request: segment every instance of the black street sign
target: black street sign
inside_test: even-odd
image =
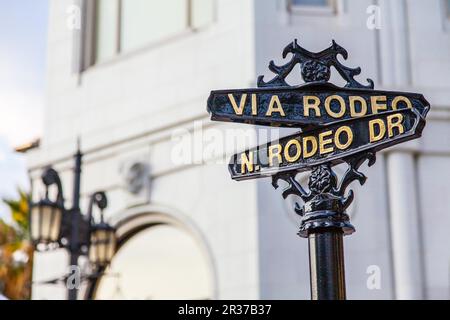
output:
[[[211,115],[211,120],[259,125],[266,125],[278,127],[294,127],[302,129],[332,124],[341,121],[408,108],[417,110],[424,117],[429,105],[422,94],[401,92],[375,90],[360,88],[340,88],[330,83],[308,83],[297,87],[272,87],[248,89],[212,91],[208,101],[208,111]]]
[[[232,179],[241,180],[265,177],[287,171],[302,171],[309,170],[313,167],[325,163],[332,165],[342,163],[343,159],[355,154],[370,150],[374,152],[400,143],[420,137],[425,123],[424,117],[429,108],[425,108],[423,116],[415,109],[405,109],[344,121],[319,128],[293,134],[235,155],[232,158],[229,167]]]
[[[359,83],[354,77],[360,74],[361,69],[348,67],[339,62],[338,55],[346,59],[348,55],[346,50],[333,41],[330,47],[320,52],[311,52],[301,47],[296,40],[283,49],[283,59],[290,55],[290,60],[282,66],[271,61],[268,68],[276,75],[267,83],[261,75],[258,79],[258,88],[251,89],[223,90],[212,91],[208,101],[207,108],[212,120],[278,127],[299,128],[299,132],[234,155],[228,167],[233,180],[241,180],[271,177],[274,188],[279,188],[279,180],[286,181],[286,186],[281,193],[284,198],[293,195],[302,200],[303,204],[296,203],[293,209],[301,218],[298,236],[309,239],[311,298],[315,300],[346,299],[343,242],[343,236],[352,234],[355,230],[346,211],[354,198],[353,190],[346,190],[354,180],[363,185],[367,178],[358,168],[367,160],[369,167],[375,163],[377,151],[421,136],[430,106],[422,94],[374,90],[374,82],[367,78],[367,84]],[[285,80],[294,69],[300,71],[304,84],[291,87]],[[339,73],[346,84],[341,88],[329,83],[332,67]],[[310,171],[307,190],[296,178],[297,172]],[[340,163],[347,163],[347,170],[339,179],[332,167]]]

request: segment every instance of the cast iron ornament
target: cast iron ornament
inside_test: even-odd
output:
[[[270,61],[269,68],[276,76],[268,82],[263,81],[263,76],[259,76],[258,81],[258,87],[287,87],[291,86],[285,80],[297,64],[300,64],[302,78],[306,82],[328,82],[332,73],[330,69],[333,66],[347,83],[344,87],[349,88],[359,88],[374,89],[374,83],[371,79],[367,79],[369,85],[363,85],[353,78],[361,73],[361,68],[350,68],[343,65],[339,62],[337,56],[340,55],[346,60],[348,57],[348,52],[333,40],[330,47],[320,52],[315,53],[307,50],[298,45],[297,39],[286,47],[283,52],[283,59],[290,53],[292,54],[291,60],[284,65],[280,66],[275,65],[274,60]]]
[[[295,178],[298,172],[290,172],[277,174],[272,177],[272,185],[276,190],[279,186],[278,181],[281,180],[287,182],[288,186],[283,189],[282,195],[285,199],[290,195],[295,195],[301,198],[304,203],[302,207],[299,203],[295,203],[295,210],[302,218],[301,226],[298,234],[302,237],[308,237],[308,234],[315,229],[324,228],[337,228],[342,230],[345,235],[349,235],[355,231],[354,227],[350,224],[349,218],[345,211],[353,201],[354,197],[354,193],[351,189],[346,195],[346,188],[354,181],[358,181],[362,186],[366,182],[367,178],[364,174],[357,170],[367,159],[369,168],[375,163],[376,159],[375,153],[371,152],[367,152],[344,159],[348,166],[347,170],[339,183],[336,175],[328,163],[317,166],[312,169],[308,184],[309,192],[308,193]]]
[[[304,202],[302,207],[299,203],[295,203],[295,210],[302,218],[300,229],[298,235],[305,238],[314,230],[326,228],[341,229],[344,235],[351,235],[356,229],[351,225],[349,217],[345,212],[354,199],[354,193],[351,189],[346,196],[346,189],[354,181],[358,181],[362,186],[368,178],[357,169],[368,159],[368,166],[372,166],[376,161],[375,154],[372,150],[343,159],[348,167],[343,177],[339,183],[336,174],[332,169],[330,163],[321,164],[312,168],[308,183],[309,191],[308,193],[295,178],[298,172],[296,171],[280,173],[272,176],[272,184],[275,189],[279,188],[278,181],[283,180],[289,184],[283,191],[282,195],[285,199],[290,195],[297,195]],[[269,65],[269,69],[277,75],[268,82],[264,82],[262,75],[258,79],[258,87],[282,87],[289,86],[285,80],[296,65],[300,64],[302,78],[306,83],[313,82],[328,82],[331,76],[330,67],[334,67],[346,82],[345,88],[355,88],[374,89],[374,82],[368,78],[369,85],[364,85],[355,80],[354,76],[361,74],[361,68],[350,68],[343,65],[338,61],[337,56],[341,55],[346,60],[348,56],[348,52],[333,40],[330,47],[318,53],[311,52],[298,45],[297,38],[283,50],[283,59],[289,53],[293,54],[291,60],[283,66],[276,66],[272,60]]]

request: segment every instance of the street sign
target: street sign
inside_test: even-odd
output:
[[[415,109],[424,117],[428,109],[428,103],[421,94],[389,91],[372,90],[361,88],[354,89],[350,88],[340,88],[330,83],[306,83],[306,84],[294,87],[272,87],[248,89],[212,91],[208,101],[208,110],[211,115],[211,120],[281,127],[290,127],[303,128],[323,126],[346,120],[408,108]]]
[[[297,172],[307,170],[324,163],[334,165],[345,161],[349,156],[364,152],[375,152],[393,145],[420,137],[430,105],[422,94],[405,92],[374,90],[372,80],[367,79],[368,85],[363,85],[353,78],[361,72],[361,68],[350,68],[343,65],[337,60],[337,54],[347,58],[347,51],[333,41],[330,47],[318,53],[310,52],[301,47],[294,41],[283,50],[283,58],[292,53],[291,61],[279,67],[272,60],[268,68],[277,75],[266,83],[261,75],[258,79],[258,88],[211,91],[206,107],[213,121],[231,122],[278,127],[299,128],[299,132],[274,142],[262,145],[233,156],[228,167],[233,179],[241,180],[265,177],[288,171]],[[306,81],[303,85],[290,86],[285,79],[298,63],[300,64],[301,76]],[[329,82],[331,67],[334,67],[347,83],[344,87],[339,87]],[[376,130],[382,130],[379,136]]]
[[[243,152],[233,156],[229,165],[229,169],[232,179],[241,180],[265,177],[287,171],[302,171],[309,170],[315,166],[325,163],[332,165],[342,163],[344,158],[369,150],[375,152],[393,145],[420,137],[425,123],[424,117],[415,109],[403,109],[335,123],[326,126],[297,133]]]
[[[283,198],[293,195],[302,200],[304,205],[296,203],[294,210],[301,218],[298,236],[309,239],[311,299],[345,299],[345,285],[343,236],[352,234],[355,230],[346,211],[354,198],[353,190],[346,190],[354,180],[363,185],[367,178],[358,168],[367,160],[370,167],[376,160],[376,152],[394,145],[420,137],[425,124],[425,118],[431,106],[421,94],[403,92],[374,90],[374,82],[368,78],[364,85],[353,78],[361,73],[361,68],[350,68],[341,64],[337,56],[347,59],[348,54],[346,50],[333,41],[330,47],[320,52],[311,52],[299,46],[296,39],[283,50],[283,58],[290,54],[290,60],[280,67],[271,61],[268,68],[276,75],[267,83],[261,75],[258,79],[258,88],[212,91],[206,106],[212,120],[278,127],[298,128],[299,132],[236,154],[230,159],[229,170],[233,180],[243,180],[272,176],[272,185],[277,189],[279,180],[285,181],[287,186],[282,193]],[[291,87],[285,80],[298,64],[304,84]],[[342,88],[329,83],[332,66],[346,83]],[[307,190],[296,178],[297,172],[310,171]],[[347,170],[339,179],[332,167],[340,163],[347,163]]]

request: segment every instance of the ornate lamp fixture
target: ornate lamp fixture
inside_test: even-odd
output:
[[[62,187],[58,173],[49,167],[43,174],[42,179],[46,187],[45,197],[31,207],[30,220],[31,218],[31,239],[35,245],[43,244],[45,245],[49,245],[58,241],[60,234],[62,217],[64,208],[63,207]],[[49,199],[49,188],[52,184],[56,185],[58,190],[56,202]]]
[[[70,266],[78,266],[78,258],[83,255],[88,257],[94,270],[100,270],[106,267],[111,261],[115,252],[116,242],[115,229],[104,221],[103,211],[107,206],[107,199],[104,192],[96,192],[91,195],[87,215],[82,214],[79,206],[80,198],[80,188],[82,155],[79,150],[75,155],[73,198],[71,209],[65,207],[61,181],[58,172],[49,166],[42,175],[42,180],[46,188],[45,197],[36,203],[31,204],[30,220],[31,238],[37,250],[49,250],[57,248],[66,248],[70,255]],[[77,300],[77,287],[68,285],[68,300]],[[49,196],[49,188],[56,185],[57,193],[56,200],[51,200]],[[93,214],[94,205],[100,209],[100,221],[96,224]]]
[[[103,209],[107,207],[107,199],[104,192],[98,192],[92,195],[89,210],[89,215],[91,218],[91,225],[89,255],[89,260],[92,265],[103,268],[109,265],[114,255],[116,247],[116,230],[104,221]],[[92,208],[95,203],[101,211],[100,214],[100,222],[96,225],[92,215]]]

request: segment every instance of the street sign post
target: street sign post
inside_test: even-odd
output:
[[[421,94],[402,92],[374,90],[373,80],[367,79],[368,85],[363,85],[353,78],[361,72],[360,68],[349,68],[338,62],[337,55],[347,59],[347,51],[333,41],[330,47],[318,53],[310,52],[299,46],[296,39],[283,50],[283,59],[291,53],[291,60],[284,65],[278,66],[271,60],[269,68],[276,76],[266,83],[261,75],[258,79],[258,88],[212,91],[208,101],[207,108],[212,120],[278,127],[299,128],[299,132],[236,154],[230,159],[229,170],[233,180],[242,180],[271,177],[273,186],[277,188],[280,179],[288,184],[281,195],[285,198],[291,195],[301,198],[303,205],[296,204],[294,209],[301,217],[299,236],[309,239],[311,294],[312,299],[346,299],[343,245],[343,237],[355,231],[346,212],[354,197],[353,191],[345,191],[352,181],[357,181],[363,186],[367,177],[357,170],[367,160],[369,167],[375,163],[375,152],[420,137],[425,124],[425,119],[430,107],[428,102]],[[298,64],[305,84],[291,87],[285,79]],[[346,83],[343,88],[330,83],[331,67],[335,68]],[[303,171],[311,171],[307,191],[296,179],[296,175]],[[342,178],[338,179],[332,166],[345,162],[349,166]]]

